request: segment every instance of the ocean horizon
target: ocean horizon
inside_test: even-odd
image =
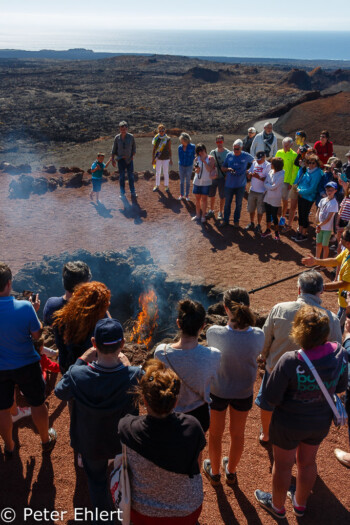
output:
[[[75,48],[83,48],[99,52],[135,54],[164,54],[182,56],[265,58],[311,60],[350,60],[350,31],[242,31],[234,31],[168,30],[139,30],[135,29],[104,32],[102,36],[84,31],[80,31],[60,33],[38,33],[30,37],[25,35],[6,33],[6,29],[0,34],[0,49],[12,49],[32,51],[38,51],[43,49],[58,50],[65,50]]]

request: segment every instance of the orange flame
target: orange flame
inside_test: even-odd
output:
[[[153,289],[149,291],[142,293],[139,298],[139,305],[141,309],[132,331],[131,340],[139,344],[143,344],[148,348],[152,339],[154,331],[157,325],[158,313],[157,296]]]

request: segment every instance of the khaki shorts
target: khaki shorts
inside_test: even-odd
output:
[[[293,200],[298,200],[298,193],[295,186],[292,186],[292,187],[289,192],[289,198]]]
[[[289,196],[290,189],[289,188],[289,184],[284,182],[282,188],[282,200],[288,200]]]
[[[265,210],[264,203],[263,204],[264,193],[261,193],[250,190],[250,191],[248,195],[248,206],[247,204],[248,213],[254,213],[257,208],[257,214],[263,214]]]

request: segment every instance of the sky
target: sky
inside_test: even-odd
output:
[[[263,30],[350,31],[350,0],[344,0],[311,0],[289,4],[280,0],[250,0],[246,1],[228,0],[212,1],[204,0],[181,0],[156,2],[156,0],[55,0],[0,0],[0,15],[2,22],[2,30],[9,34],[21,33],[25,30],[29,36],[37,32],[60,33],[75,31],[80,33],[84,31],[102,32],[111,29],[141,29],[236,30]]]

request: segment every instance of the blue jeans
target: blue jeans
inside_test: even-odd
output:
[[[82,456],[83,464],[88,480],[88,484],[91,503],[93,509],[99,509],[99,512],[104,511],[110,512],[113,510],[109,493],[108,460],[95,460]],[[103,520],[93,520],[91,522],[96,525],[100,525],[104,524],[113,525],[114,523],[113,519],[105,521]]]
[[[132,194],[135,193],[134,180],[134,168],[133,161],[131,161],[128,165],[125,160],[126,159],[124,159],[118,160],[118,162],[120,190],[122,194],[125,193],[125,171],[127,171],[127,173],[129,184],[130,191]]]
[[[234,214],[234,223],[238,223],[240,218],[241,211],[243,198],[245,193],[245,186],[237,188],[229,188],[225,187],[225,197],[224,218],[224,222],[229,223],[229,220],[231,212],[231,206],[234,195],[236,195],[236,204]]]
[[[193,168],[193,166],[183,166],[179,165],[180,187],[180,195],[188,197],[190,192],[190,187],[191,179]],[[185,188],[185,182],[186,184],[186,191],[184,194]]]

